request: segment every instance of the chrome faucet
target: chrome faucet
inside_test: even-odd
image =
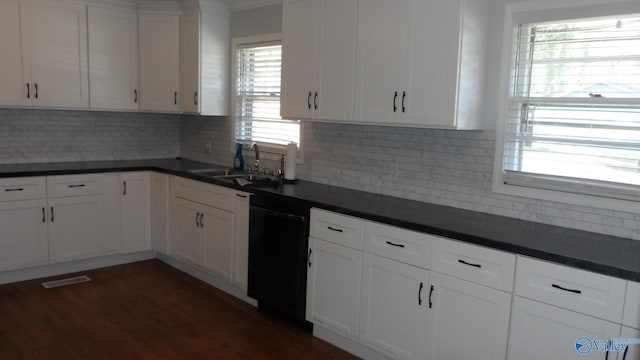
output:
[[[260,174],[260,168],[259,166],[260,162],[260,158],[259,147],[257,143],[253,143],[250,148],[249,150],[251,151],[255,151],[255,162],[254,164],[256,173]]]

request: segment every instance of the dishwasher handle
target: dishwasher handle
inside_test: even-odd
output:
[[[286,213],[280,212],[274,210],[266,209],[261,207],[255,206],[251,205],[253,206],[250,206],[251,211],[254,211],[262,213],[265,215],[270,216],[276,217],[284,219],[291,221],[301,222],[305,222],[305,217],[300,215]]]

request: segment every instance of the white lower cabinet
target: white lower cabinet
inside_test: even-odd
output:
[[[246,289],[246,276],[248,269],[239,267],[247,266],[248,242],[248,224],[249,194],[236,191],[222,187],[177,177],[172,177],[170,183],[172,196],[171,201],[171,223],[172,233],[170,243],[170,254],[183,261],[197,266],[218,277],[235,284],[242,289]],[[237,228],[243,223],[247,230],[241,231]],[[241,244],[237,244],[236,240],[241,238]],[[238,220],[237,217],[242,215],[243,219]]]
[[[424,359],[437,360],[459,360],[463,359],[486,360],[504,359],[506,354],[508,330],[512,294],[444,275],[431,271],[429,280],[432,287],[426,290],[430,294],[428,301],[426,338],[424,350],[425,354]]]
[[[202,206],[193,202],[181,199],[174,199],[173,206],[173,232],[171,247],[171,252],[175,257],[194,264],[201,264],[201,253],[200,249],[201,239],[201,231],[199,225],[200,207]]]
[[[201,206],[200,226],[202,233],[202,266],[206,269],[223,278],[230,280],[231,276],[232,245],[233,235],[234,216],[233,213],[207,206]]]
[[[366,253],[364,256],[362,294],[360,317],[360,330],[362,342],[366,345],[396,359],[420,359],[421,355],[425,333],[425,320],[429,294],[428,271],[420,268]]]
[[[634,344],[629,344],[625,349],[622,354],[623,355],[618,357],[619,360],[640,360],[640,344],[636,343]],[[634,341],[640,339],[640,330],[628,327],[623,326],[621,332],[621,338],[625,340],[629,339]]]
[[[55,262],[78,259],[101,255],[105,252],[105,212],[104,195],[89,195],[87,196],[77,196],[49,199],[49,258],[50,262]]]
[[[150,176],[151,197],[150,201],[151,211],[151,228],[150,232],[151,238],[152,249],[166,256],[169,252],[168,248],[169,244],[169,175],[153,172]]]
[[[243,192],[236,192],[234,202],[234,221],[233,254],[232,283],[237,287],[245,291],[247,290],[248,280],[248,261],[249,225],[250,201],[250,194]]]
[[[354,339],[358,339],[361,278],[362,270],[362,251],[355,250],[350,248],[314,238],[309,238],[309,253],[307,279],[307,291],[306,320],[328,328],[343,336]]]
[[[394,359],[464,360],[469,359],[490,360],[505,359],[506,353],[512,294],[498,286],[513,280],[515,255],[470,245],[461,247],[447,239],[397,228],[319,209],[311,209],[307,287],[307,320],[315,324]],[[429,270],[431,257],[440,263],[444,252],[431,253],[433,242],[438,242],[440,250],[455,248],[455,256],[463,268],[440,266],[444,270],[454,269],[454,277]]]
[[[121,208],[120,212],[121,226],[121,251],[127,253],[127,252],[142,251],[151,249],[151,241],[150,184],[150,176],[148,172],[129,172],[120,174],[121,190]]]
[[[606,353],[598,350],[589,340],[600,341],[605,341],[619,337],[621,326],[618,324],[524,298],[517,296],[514,297],[507,359],[512,360],[567,359],[605,359]],[[608,359],[615,359],[617,354],[613,352],[608,354]]]
[[[44,264],[48,263],[48,250],[47,227],[45,209],[47,204],[45,198],[36,200],[31,200],[0,202],[0,229],[2,229],[2,236],[0,236],[0,271]]]

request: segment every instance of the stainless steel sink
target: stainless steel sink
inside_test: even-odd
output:
[[[230,169],[222,168],[209,168],[205,169],[198,169],[188,170],[188,172],[200,175],[209,177],[213,177],[229,175],[229,174],[231,170]]]

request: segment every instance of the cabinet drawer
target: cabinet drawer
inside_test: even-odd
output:
[[[185,199],[217,208],[223,210],[231,212],[233,211],[233,203],[234,191],[226,188],[197,181],[174,176],[171,182],[171,191],[174,197]]]
[[[627,287],[622,324],[624,325],[632,327],[636,329],[640,329],[640,283],[629,281]]]
[[[364,241],[364,221],[357,218],[314,208],[310,212],[310,236],[319,239],[358,250],[362,250]]]
[[[10,178],[0,179],[0,201],[4,201],[25,200],[45,198],[46,196],[46,177],[21,177],[19,178]]]
[[[431,262],[433,270],[441,273],[490,287],[508,292],[513,292],[513,282],[515,274],[515,267],[516,255],[483,247],[459,242],[440,237],[432,236],[432,260]]]
[[[206,205],[219,209],[231,212],[233,211],[233,201],[235,194],[233,190],[224,187],[202,183],[200,189],[202,198],[200,202],[202,202]]]
[[[99,195],[104,193],[103,186],[103,174],[84,174],[82,175],[73,175],[53,176],[47,177],[47,193],[49,198],[70,196],[93,195]]]
[[[429,269],[431,240],[429,235],[382,224],[371,222],[365,222],[365,241],[364,250],[369,253],[392,259],[408,264]]]
[[[170,188],[171,186],[171,192],[174,197],[180,198],[197,202],[201,202],[202,200],[199,195],[200,195],[200,182],[184,178],[173,176],[171,179]]]
[[[564,308],[595,317],[619,323],[621,322],[626,286],[626,281],[624,280],[590,272],[520,256],[517,261],[517,267],[515,287],[515,293],[521,296]]]

